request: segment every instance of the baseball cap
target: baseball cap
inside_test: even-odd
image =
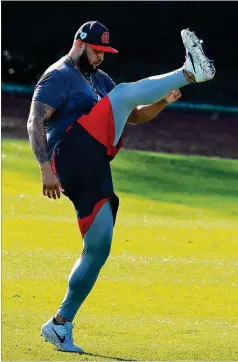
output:
[[[90,21],[85,23],[80,27],[75,36],[75,40],[80,40],[92,48],[103,52],[114,53],[118,53],[118,51],[110,46],[109,42],[110,40],[109,32],[107,28],[103,25],[97,21]]]

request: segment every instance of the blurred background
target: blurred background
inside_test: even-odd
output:
[[[178,102],[170,106],[153,121],[137,127],[128,126],[125,132],[125,147],[136,149],[237,158],[238,154],[237,140],[238,132],[238,48],[237,44],[238,36],[237,24],[238,2],[137,2],[102,2],[98,1],[32,2],[2,2],[2,125],[3,137],[27,138],[26,123],[32,94],[34,86],[45,69],[64,55],[70,50],[74,35],[79,27],[88,20],[97,20],[109,27],[112,45],[119,50],[119,55],[106,55],[102,68],[118,83],[126,81],[134,81],[147,76],[168,72],[180,67],[184,60],[184,49],[180,35],[181,30],[188,27],[204,40],[204,48],[209,57],[214,60],[217,71],[215,79],[209,83],[195,85],[182,89],[183,98]]]

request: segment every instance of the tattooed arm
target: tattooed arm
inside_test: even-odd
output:
[[[50,106],[37,101],[32,101],[29,118],[28,119],[27,126],[31,147],[35,157],[41,167],[46,161],[49,161],[47,147],[46,135],[45,130],[45,125],[44,127],[45,122],[51,118],[55,111],[55,109]]]
[[[50,106],[37,101],[32,101],[30,112],[27,124],[28,133],[32,150],[37,161],[40,167],[42,176],[43,192],[44,195],[56,199],[56,194],[59,199],[60,197],[60,183],[58,179],[54,173],[51,167],[50,161],[48,156],[46,135],[45,130],[45,121],[49,120],[52,116],[56,110]]]

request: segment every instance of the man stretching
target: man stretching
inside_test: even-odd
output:
[[[212,63],[205,55],[199,40],[189,29],[182,30],[181,35],[186,51],[186,60],[181,68],[167,74],[153,76],[134,82],[116,85],[106,73],[98,69],[103,61],[105,52],[118,53],[110,44],[109,30],[97,21],[91,21],[82,25],[75,35],[73,45],[69,53],[47,69],[37,84],[33,96],[28,123],[29,138],[33,152],[41,170],[43,191],[43,195],[56,199],[62,191],[72,202],[75,208],[79,226],[83,239],[83,251],[73,268],[68,281],[68,289],[62,302],[54,317],[44,324],[41,329],[42,336],[62,351],[83,353],[83,350],[74,344],[72,335],[73,321],[74,317],[95,283],[102,267],[109,256],[113,232],[119,201],[114,192],[110,164],[122,145],[121,138],[126,122],[137,124],[148,121],[157,115],[167,104],[177,100],[181,95],[179,89],[191,83],[208,81],[214,77],[215,69]]]

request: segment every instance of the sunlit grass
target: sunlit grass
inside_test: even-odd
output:
[[[2,186],[3,199],[2,210],[3,229],[2,254],[3,260],[2,277],[3,291],[2,312],[2,360],[106,360],[114,359],[133,360],[238,360],[238,323],[237,319],[238,281],[237,271],[238,237],[238,161],[126,151],[121,152],[112,164],[116,191],[120,198],[121,204],[114,233],[112,252],[93,290],[76,317],[74,333],[75,341],[90,354],[82,356],[55,351],[51,345],[40,341],[40,326],[55,313],[64,295],[67,285],[67,279],[74,262],[80,254],[82,245],[73,208],[70,202],[64,197],[59,201],[48,200],[41,195],[39,172],[30,152],[28,142],[4,140],[2,146],[2,161],[3,165]]]

